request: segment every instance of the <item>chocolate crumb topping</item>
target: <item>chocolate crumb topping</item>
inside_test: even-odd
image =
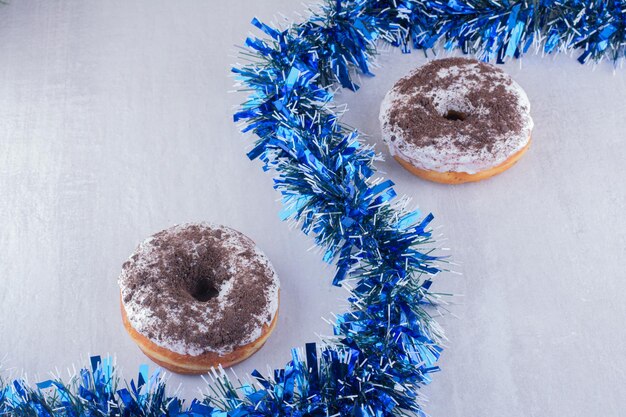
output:
[[[497,166],[528,143],[533,124],[530,114],[530,104],[524,91],[502,70],[494,66],[471,59],[461,58],[448,58],[430,61],[396,83],[383,101],[380,114],[383,136],[393,155],[397,155],[419,168],[438,171],[475,172]]]
[[[436,139],[440,137],[451,136],[458,137],[453,144],[462,149],[478,149],[485,148],[490,152],[495,141],[503,135],[519,133],[523,126],[519,116],[518,100],[514,93],[503,84],[503,72],[492,65],[477,61],[463,58],[448,58],[433,61],[423,66],[411,76],[400,80],[395,87],[400,94],[409,96],[407,100],[398,104],[389,114],[389,123],[398,127],[405,133],[405,138],[417,146],[440,146]],[[452,104],[444,111],[435,104],[436,97],[431,95],[412,94],[417,91],[448,91],[452,88],[468,84],[470,82],[478,83],[465,94],[462,102]],[[469,65],[475,66],[471,73],[465,74],[462,79],[456,74],[451,72],[441,77],[440,71],[453,67],[463,68]]]
[[[185,354],[199,354],[209,351],[224,353],[256,339],[263,325],[271,321],[277,310],[278,282],[275,273],[266,257],[257,250],[253,242],[241,233],[224,227],[200,224],[190,224],[175,227],[159,232],[143,243],[124,265],[120,279],[123,301],[130,321],[137,330],[163,347]]]

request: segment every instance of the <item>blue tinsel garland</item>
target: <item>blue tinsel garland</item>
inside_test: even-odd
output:
[[[292,361],[269,377],[253,372],[254,382],[231,382],[222,371],[213,374],[212,394],[185,407],[178,398],[166,396],[165,384],[157,372],[150,377],[143,367],[137,379],[121,386],[110,361],[93,357],[91,370],[84,369],[69,383],[50,380],[31,386],[20,380],[0,384],[0,414],[19,416],[212,416],[216,417],[352,415],[362,417],[422,413],[417,400],[419,387],[429,381],[440,353],[440,331],[423,306],[433,302],[430,277],[440,271],[442,261],[431,254],[428,226],[433,216],[406,211],[393,190],[393,182],[376,179],[373,163],[377,155],[359,141],[357,133],[340,124],[330,87],[336,84],[355,90],[352,73],[370,74],[370,61],[380,40],[404,48],[432,49],[441,41],[445,48],[459,48],[489,61],[520,56],[533,46],[548,53],[580,48],[579,61],[623,58],[626,44],[626,1],[480,1],[354,0],[327,2],[306,21],[279,31],[256,20],[252,22],[269,37],[265,39],[249,38],[245,44],[253,56],[253,63],[233,69],[240,83],[253,92],[235,118],[259,138],[249,156],[264,161],[264,169],[276,172],[275,185],[284,199],[283,218],[297,222],[324,252],[324,259],[337,265],[334,285],[351,280],[350,311],[337,317],[333,338],[323,341],[321,348],[309,343],[304,350],[292,349]]]

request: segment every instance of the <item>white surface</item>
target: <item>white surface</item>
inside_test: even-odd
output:
[[[145,237],[176,222],[208,220],[230,225],[250,235],[271,258],[281,278],[283,299],[279,325],[264,349],[236,369],[239,375],[265,365],[279,366],[289,359],[289,347],[316,339],[315,334],[330,331],[320,317],[342,309],[344,292],[329,285],[333,269],[323,266],[317,253],[306,251],[311,241],[278,220],[279,207],[269,177],[243,155],[247,142],[231,122],[231,108],[242,96],[226,93],[232,86],[228,71],[234,44],[241,44],[253,15],[267,20],[280,11],[292,16],[293,1],[167,1],[19,0],[0,8],[0,301],[0,352],[7,354],[4,367],[27,372],[32,381],[51,370],[86,363],[87,354],[115,353],[127,377],[135,377],[138,364],[147,361],[121,327],[116,279],[123,261]],[[514,169],[487,182],[461,186],[443,186],[416,180],[391,160],[380,165],[401,191],[415,197],[423,210],[433,210],[465,277],[441,276],[439,288],[463,294],[452,309],[457,316],[442,320],[451,340],[441,362],[443,370],[426,391],[431,400],[425,407],[434,416],[620,416],[626,408],[626,341],[625,200],[626,69],[613,74],[609,63],[592,70],[563,55],[556,59],[533,56],[503,67],[528,91],[536,124],[533,147]],[[396,79],[424,60],[419,51],[408,56],[393,54],[382,58],[378,78],[367,80],[360,93],[340,96],[351,108],[347,121],[372,135],[370,139],[386,154],[378,135],[377,111],[381,99]],[[199,377],[172,377],[172,387],[183,381],[185,395],[193,395],[202,382]]]

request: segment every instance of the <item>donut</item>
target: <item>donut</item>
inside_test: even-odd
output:
[[[262,346],[276,325],[279,305],[279,279],[268,258],[259,250],[251,239],[239,232],[228,227],[205,223],[191,223],[175,226],[157,233],[143,242],[123,265],[119,280],[123,324],[132,339],[147,356],[158,364],[174,372],[186,374],[204,373],[219,365],[227,367],[246,359]]]
[[[476,60],[463,58],[447,58],[428,62],[397,82],[384,98],[380,110],[380,120],[383,140],[389,148],[391,155],[405,168],[418,177],[440,183],[455,184],[482,180],[500,173],[511,167],[529,149],[533,121],[530,114],[530,103],[525,92],[512,78],[499,68]]]

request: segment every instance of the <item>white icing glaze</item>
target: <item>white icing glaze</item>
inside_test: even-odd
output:
[[[175,303],[168,303],[167,294],[154,294],[155,289],[148,286],[129,288],[131,274],[146,273],[155,279],[159,279],[159,270],[155,266],[158,260],[161,249],[154,245],[154,236],[147,239],[138,246],[123,269],[118,281],[121,291],[123,303],[129,322],[136,331],[145,336],[159,346],[180,354],[195,356],[208,352],[212,352],[222,355],[232,352],[235,348],[254,341],[260,337],[264,325],[269,325],[277,313],[279,305],[279,279],[268,258],[248,237],[239,232],[224,226],[207,223],[180,224],[161,232],[173,236],[190,226],[197,226],[222,231],[221,245],[230,254],[222,259],[228,275],[235,278],[225,280],[219,288],[215,303],[206,303],[189,298],[193,314],[183,317],[180,310]],[[245,282],[237,281],[237,277],[243,275],[256,262],[270,278],[271,284],[264,288],[264,305],[261,313],[256,318],[256,325],[249,331],[248,335],[235,344],[224,347],[204,346],[171,337],[165,332],[158,331],[170,323],[183,326],[191,332],[209,333],[215,330],[213,325],[230,307],[229,296],[234,285],[245,285]],[[198,243],[186,241],[184,250],[192,256],[197,257],[199,247],[207,243],[205,238]],[[144,302],[150,297],[156,296],[164,302],[152,307]],[[237,255],[240,251],[250,249],[255,253],[251,259]],[[165,319],[159,318],[155,313],[156,309],[167,307],[167,315]]]
[[[529,143],[533,122],[530,113],[530,103],[524,90],[507,74],[498,68],[492,66],[496,81],[486,79],[485,75],[478,71],[479,62],[466,59],[464,65],[455,65],[438,70],[437,77],[451,80],[450,87],[430,90],[424,87],[418,87],[408,94],[399,92],[398,83],[403,80],[411,77],[425,67],[418,68],[398,82],[387,94],[382,102],[379,117],[381,124],[383,139],[389,147],[391,154],[407,161],[417,168],[442,172],[463,172],[472,174],[498,166]],[[489,108],[474,108],[465,97],[473,90],[489,87],[491,92],[499,84],[514,94],[522,127],[519,132],[509,132],[496,137],[490,151],[485,148],[479,150],[463,148],[454,144],[457,140],[469,140],[461,134],[432,137],[432,145],[424,146],[417,146],[407,139],[403,130],[389,122],[391,110],[417,96],[421,96],[430,99],[441,118],[451,110],[486,117],[491,117]]]

